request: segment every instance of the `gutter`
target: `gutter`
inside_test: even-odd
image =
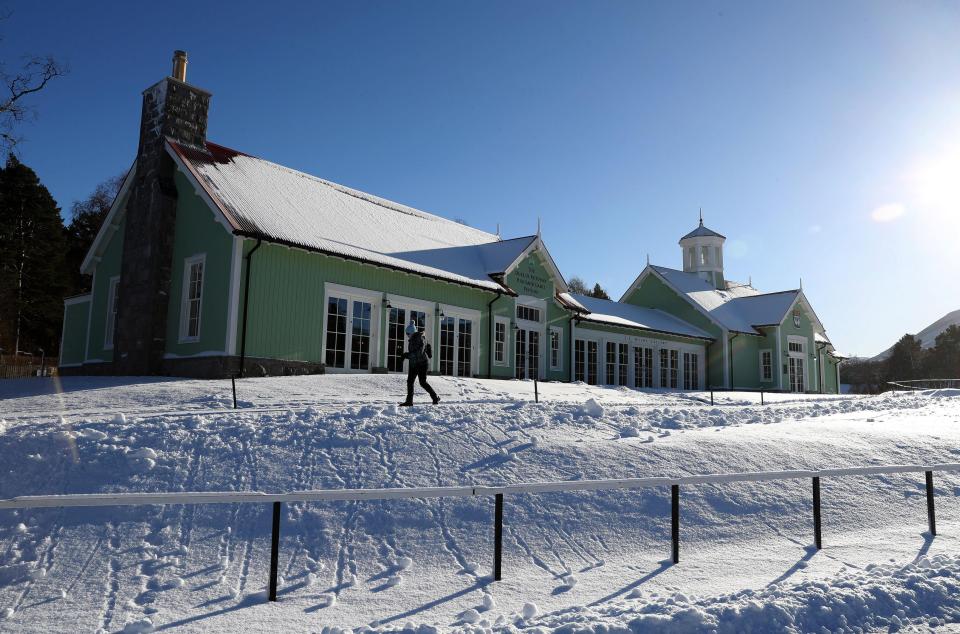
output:
[[[259,249],[262,243],[261,239],[257,237],[257,244],[243,257],[246,261],[246,274],[244,294],[244,300],[242,324],[241,346],[240,355],[240,367],[237,375],[242,378],[245,373],[245,354],[248,318],[248,308],[249,300],[251,264],[253,254]]]
[[[488,365],[487,380],[492,378],[493,357],[495,342],[495,326],[493,318],[492,307],[495,302],[502,296],[502,292],[498,291],[496,296],[489,302],[487,307],[489,328],[490,326],[489,335],[490,338],[488,348]],[[506,354],[506,341],[505,343],[505,356]]]
[[[734,373],[734,340],[742,333],[738,332],[734,332],[733,336],[730,339],[730,383],[729,388],[732,390],[735,382]]]

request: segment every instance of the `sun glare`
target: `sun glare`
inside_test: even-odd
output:
[[[945,221],[952,225],[960,225],[960,141],[935,155],[921,158],[906,172],[905,179],[910,189],[918,212],[923,215],[941,222]]]

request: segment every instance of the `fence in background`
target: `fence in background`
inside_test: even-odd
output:
[[[920,379],[916,380],[888,381],[887,385],[892,386],[894,390],[912,390],[945,389],[960,388],[960,379]]]
[[[936,536],[933,475],[934,471],[960,471],[960,462],[924,466],[912,465],[858,467],[818,470],[803,470],[663,477],[523,483],[510,485],[369,489],[333,489],[272,494],[257,492],[236,492],[125,493],[25,496],[0,500],[0,509],[20,509],[66,507],[91,507],[180,504],[272,503],[272,524],[270,574],[268,597],[270,601],[276,601],[282,503],[299,502],[350,501],[406,499],[432,499],[450,497],[494,497],[494,552],[493,579],[499,581],[502,577],[502,543],[504,498],[508,495],[669,487],[671,495],[671,530],[672,562],[679,563],[680,541],[680,487],[707,484],[811,479],[814,543],[817,549],[822,548],[821,523],[821,478],[924,472],[929,532]]]
[[[47,359],[41,356],[7,355],[0,355],[0,379],[7,379],[43,376],[54,376],[56,373],[56,366],[47,364]]]

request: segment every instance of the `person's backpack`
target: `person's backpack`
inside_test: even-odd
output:
[[[424,352],[427,358],[428,359],[432,359],[432,349],[431,344],[427,343],[424,348]]]
[[[416,333],[410,338],[409,349],[407,353],[407,357],[412,367],[416,367],[427,363],[430,356],[429,347],[428,343],[425,348],[422,333]]]

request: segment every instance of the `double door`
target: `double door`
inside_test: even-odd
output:
[[[788,357],[788,372],[790,388],[790,392],[796,392],[801,393],[805,392],[804,358]]]
[[[541,334],[539,330],[518,328],[516,332],[515,345],[515,370],[517,379],[540,379],[540,348]]]

